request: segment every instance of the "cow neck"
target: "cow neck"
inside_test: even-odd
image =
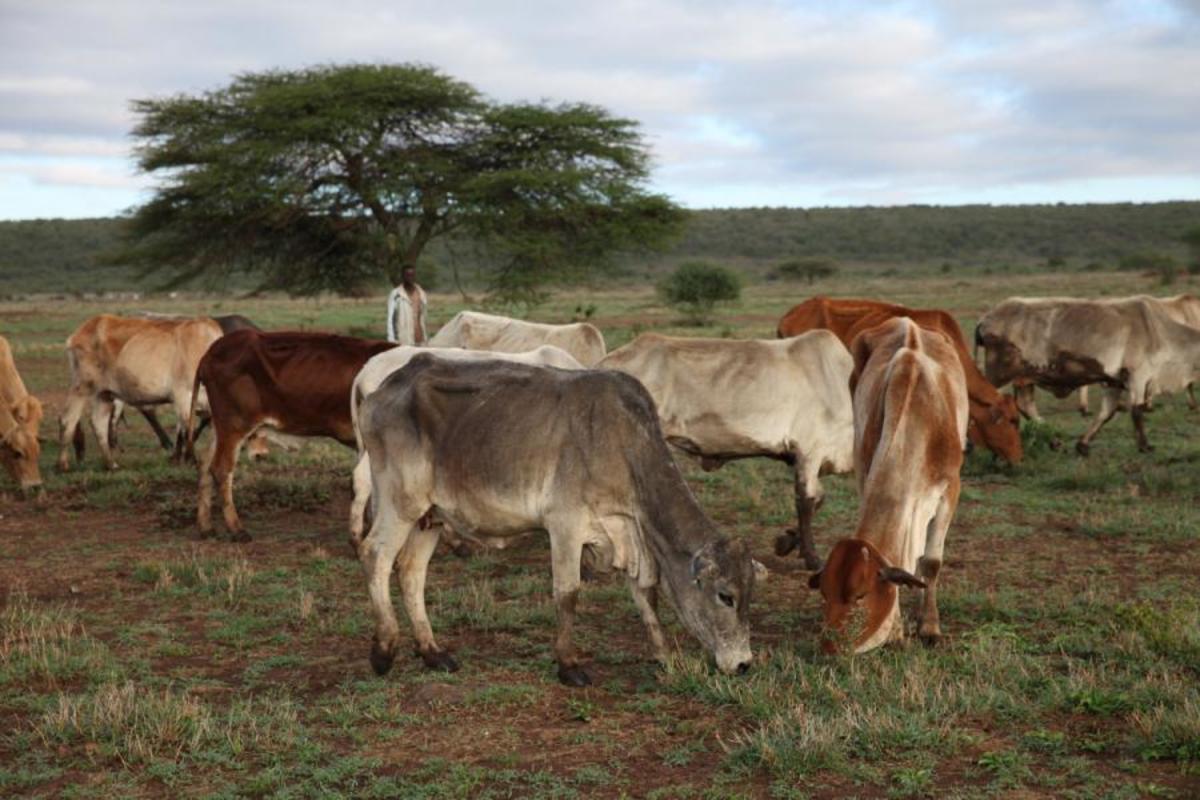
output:
[[[684,556],[691,557],[707,544],[724,538],[699,505],[683,478],[670,454],[666,453],[666,464],[649,465],[647,458],[638,472],[640,478],[638,487],[643,518],[650,530],[649,543],[660,563],[673,563]]]

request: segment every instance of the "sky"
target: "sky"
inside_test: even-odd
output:
[[[1200,0],[951,0],[780,2],[765,0],[573,0],[393,2],[273,0],[0,0],[0,219],[113,216],[148,199],[155,181],[137,172],[133,153],[131,100],[217,90],[239,73],[321,64],[419,62],[432,65],[499,101],[589,102],[639,122],[655,162],[650,187],[691,208],[1200,200]]]

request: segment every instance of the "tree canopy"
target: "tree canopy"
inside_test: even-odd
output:
[[[416,266],[429,242],[444,236],[487,254],[491,290],[507,298],[527,299],[547,284],[585,276],[619,252],[664,245],[682,226],[684,213],[666,197],[646,191],[649,157],[634,121],[618,118],[593,104],[494,103],[469,85],[422,64],[338,65],[238,75],[229,86],[200,95],[134,101],[140,121],[134,130],[141,170],[161,178],[153,198],[132,213],[130,246],[116,258],[172,272],[176,283],[243,270],[262,276],[262,286],[302,293],[357,290],[386,280],[397,284],[403,267]]]

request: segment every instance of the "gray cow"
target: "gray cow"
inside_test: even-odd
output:
[[[612,371],[570,371],[500,362],[452,363],[421,354],[391,376],[361,404],[360,424],[372,471],[374,522],[360,550],[377,627],[369,661],[379,675],[389,670],[399,647],[399,628],[390,597],[390,575],[395,561],[419,653],[428,667],[454,671],[458,664],[435,642],[423,600],[427,566],[438,540],[438,527],[429,524],[431,513],[467,538],[497,547],[528,531],[549,532],[558,629],[553,646],[562,683],[579,686],[591,683],[571,639],[584,550],[593,568],[623,570],[659,661],[667,657],[667,643],[656,613],[657,587],[664,586],[684,625],[714,654],[718,667],[725,672],[745,672],[752,658],[747,617],[756,566],[742,543],[723,536],[696,503],[665,445],[651,397],[635,379]]]

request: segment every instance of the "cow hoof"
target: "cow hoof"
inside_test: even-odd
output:
[[[431,670],[452,673],[459,671],[459,666],[455,659],[447,652],[443,651],[419,652],[419,654],[426,667]]]
[[[452,546],[451,550],[455,556],[461,559],[465,559],[473,557],[476,553],[475,548],[470,544],[464,541],[460,541],[460,542]]]
[[[558,668],[557,675],[560,682],[564,685],[576,688],[590,686],[592,681],[589,675],[582,667],[576,666],[565,666],[560,664]]]
[[[774,542],[774,548],[775,554],[779,557],[784,557],[797,547],[798,543],[798,535],[794,529],[788,529],[785,533],[777,537]]]
[[[377,640],[373,640],[369,658],[370,663],[374,671],[377,675],[382,676],[388,673],[394,663],[395,655],[394,651],[390,648],[386,649],[381,646]]]
[[[1079,413],[1081,417],[1086,418],[1090,418],[1092,415],[1092,411],[1085,409],[1079,409]]]
[[[938,632],[928,632],[926,633],[919,633],[919,637],[923,644],[929,647],[935,647],[941,643],[942,635]]]
[[[231,532],[231,541],[238,543],[247,543],[252,541],[251,535],[244,530],[239,530]]]
[[[1155,451],[1155,447],[1148,443],[1140,444],[1138,448],[1140,452],[1145,453],[1152,453]]]
[[[1076,443],[1076,451],[1079,456],[1086,457],[1090,454],[1090,445],[1084,442],[1080,441]]]
[[[804,557],[805,564],[807,569],[812,572],[820,572],[823,567],[823,562],[818,556],[806,554]]]

